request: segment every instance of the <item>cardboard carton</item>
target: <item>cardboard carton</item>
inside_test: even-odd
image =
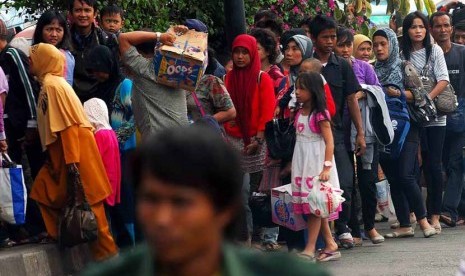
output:
[[[156,49],[154,60],[155,73],[157,77],[157,82],[171,87],[184,89],[190,91],[194,91],[198,82],[202,77],[208,63],[207,51],[208,39],[208,34],[191,30],[182,35],[178,35],[171,29],[167,31],[176,35],[176,40],[173,46],[164,45]]]
[[[294,231],[298,231],[307,228],[307,224],[302,215],[300,214],[298,215],[294,214],[293,209],[291,193],[292,194],[291,184],[286,185],[282,186],[272,189],[271,194],[272,220],[276,224],[283,226],[290,229]]]

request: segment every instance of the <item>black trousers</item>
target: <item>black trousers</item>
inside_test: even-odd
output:
[[[409,215],[411,209],[415,214],[418,221],[426,217],[426,212],[420,188],[417,182],[418,157],[417,157],[419,141],[405,141],[399,158],[394,160],[381,156],[380,159],[380,163],[385,174],[390,184],[391,194],[397,217],[401,227],[410,227],[410,219]]]
[[[375,226],[375,218],[377,202],[376,195],[376,183],[378,179],[378,175],[379,153],[377,144],[374,145],[374,151],[373,160],[371,165],[371,169],[364,169],[361,156],[356,158],[357,164],[357,185],[354,184],[359,190],[361,205],[363,222],[365,231],[371,231]],[[352,203],[353,211],[352,209],[351,219],[349,226],[352,230],[352,235],[355,237],[360,237],[360,226],[356,209],[354,204]],[[352,202],[355,203],[356,201],[354,197],[356,189],[354,187]],[[353,165],[353,159],[351,159]]]
[[[342,210],[339,214],[339,218],[335,222],[336,235],[340,235],[346,233],[350,233],[348,226],[351,216],[351,207],[352,203],[351,201],[353,189],[353,166],[350,160],[344,141],[344,131],[333,130],[334,141],[335,145],[334,153],[336,166],[341,189],[345,192],[343,195],[346,200],[342,205]]]

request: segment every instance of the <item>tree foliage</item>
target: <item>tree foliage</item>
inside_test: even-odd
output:
[[[154,30],[165,30],[172,24],[182,23],[186,18],[196,18],[206,23],[209,28],[210,36],[216,40],[224,38],[223,28],[225,24],[223,6],[223,1],[218,0],[111,0],[109,1],[97,1],[100,8],[108,4],[115,4],[121,6],[125,11],[125,30],[130,31],[145,28],[150,28]],[[283,26],[285,30],[291,27],[296,27],[303,18],[321,13],[336,17],[340,24],[350,27],[356,32],[363,33],[368,35],[374,30],[368,19],[371,13],[371,5],[370,0],[344,0],[340,1],[332,0],[244,0],[247,23],[250,27],[253,23],[253,17],[260,9],[271,9],[283,19]],[[8,8],[24,9],[24,13],[30,14],[30,20],[47,9],[67,10],[68,1],[58,0],[4,0],[1,4]],[[401,1],[399,0],[387,0],[391,1]]]

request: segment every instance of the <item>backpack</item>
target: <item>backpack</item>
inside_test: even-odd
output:
[[[381,154],[391,159],[397,159],[400,155],[406,138],[410,128],[410,122],[409,111],[407,110],[407,106],[404,91],[401,90],[401,97],[391,97],[386,94],[385,98],[394,131],[394,138],[392,143],[384,147],[384,149],[381,149]],[[393,85],[387,85],[382,88],[384,89],[389,86],[394,86],[399,90],[401,89]]]

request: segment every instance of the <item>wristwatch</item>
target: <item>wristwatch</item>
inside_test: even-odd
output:
[[[327,167],[331,168],[333,165],[332,161],[324,161],[324,166]]]
[[[161,37],[161,33],[159,32],[154,33],[156,34],[157,43],[160,42]]]

